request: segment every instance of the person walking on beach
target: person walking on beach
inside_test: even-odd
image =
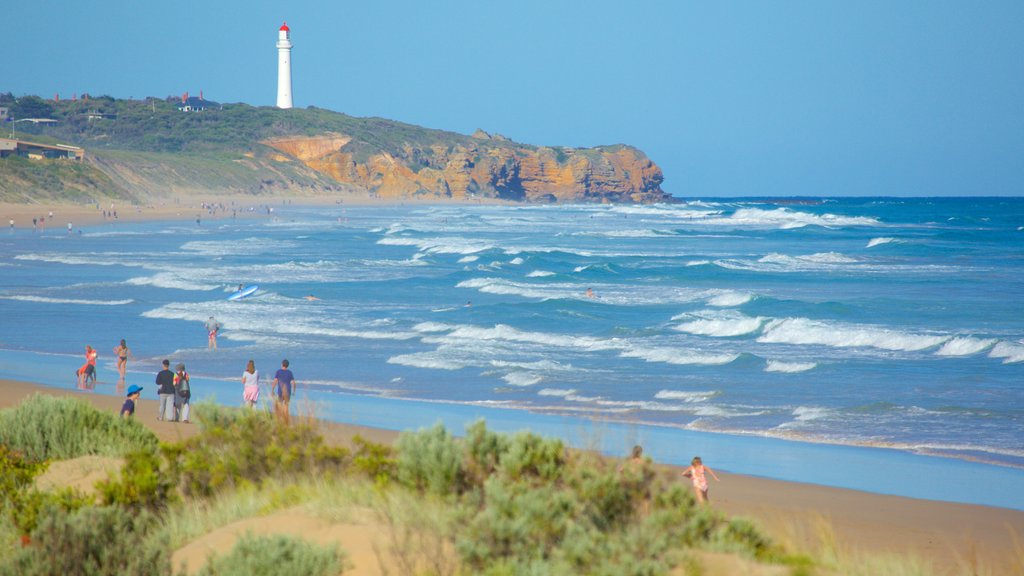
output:
[[[118,385],[125,382],[127,361],[132,355],[130,349],[127,347],[125,339],[121,339],[120,344],[113,349],[114,354],[118,360],[117,367],[119,375]]]
[[[137,385],[133,385],[128,388],[125,401],[121,409],[120,414],[122,418],[132,417],[135,413],[136,405],[140,397],[140,394],[143,388]]]
[[[700,456],[692,458],[691,466],[682,472],[683,476],[691,479],[693,484],[694,490],[698,503],[703,504],[708,503],[708,484],[705,476],[705,472],[709,473],[716,481],[720,481],[712,469],[703,465]]]
[[[86,350],[85,354],[86,362],[76,371],[76,375],[78,378],[78,384],[79,388],[84,388],[86,383],[91,377],[95,383],[96,377],[96,368],[95,368],[97,353],[90,345],[86,345]]]
[[[254,360],[249,360],[246,368],[242,375],[243,393],[243,399],[248,407],[253,408],[258,400],[259,394],[259,374],[255,367]]]
[[[156,376],[155,382],[158,388],[159,406],[158,420],[167,420],[169,421],[174,419],[174,401],[175,395],[174,378],[174,374],[169,368],[169,360],[165,359],[162,361],[163,369]]]
[[[290,400],[296,383],[292,372],[289,368],[289,361],[285,359],[281,363],[281,368],[276,372],[272,388],[272,394],[276,394],[275,399],[275,413],[286,425],[290,424]]]
[[[208,320],[205,324],[205,326],[208,332],[208,349],[217,350],[217,335],[222,326],[213,316],[210,316]]]
[[[184,423],[190,423],[190,379],[183,363],[178,363],[175,368],[174,382],[175,392],[175,410],[177,419]]]

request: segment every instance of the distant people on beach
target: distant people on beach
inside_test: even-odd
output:
[[[716,481],[720,481],[712,469],[703,465],[700,456],[693,458],[689,467],[681,473],[682,475],[692,480],[694,490],[698,503],[705,504],[708,502],[708,484],[704,473],[709,473]]]
[[[175,389],[175,420],[185,423],[190,423],[190,399],[191,395],[190,388],[190,378],[183,363],[178,363],[175,368],[175,372],[173,381]]]
[[[305,295],[305,299],[309,301],[319,301],[320,299],[311,294],[306,296]]]
[[[643,456],[643,448],[639,445],[635,445],[631,451],[630,457],[622,464],[617,468],[620,473],[626,470],[636,470],[642,468],[645,460]]]
[[[222,325],[211,315],[205,325],[206,329],[208,332],[208,349],[217,350],[217,337]]]
[[[125,418],[134,416],[136,405],[140,397],[140,394],[143,388],[137,385],[132,385],[127,389],[126,399],[121,409],[120,414],[121,418]]]
[[[98,354],[90,345],[86,345],[85,358],[85,362],[76,372],[79,387],[84,388],[87,381],[91,378],[95,384],[96,378],[96,361]]]
[[[243,400],[249,408],[255,407],[259,397],[259,372],[255,367],[254,360],[249,360],[246,368],[242,375],[243,393]]]
[[[586,297],[589,298],[595,298],[596,296],[592,288],[587,288],[586,293]]]
[[[289,368],[290,364],[288,360],[284,359],[281,364],[281,368],[276,372],[272,387],[272,394],[275,400],[275,413],[286,425],[290,423],[290,401],[296,384],[293,373]]]
[[[174,374],[169,368],[170,364],[169,360],[165,359],[162,362],[163,369],[156,376],[155,382],[158,388],[159,406],[158,420],[165,420],[170,421],[174,419],[174,405],[175,397]]]
[[[117,368],[119,375],[119,379],[118,384],[123,383],[126,377],[126,368],[128,359],[133,357],[133,356],[129,348],[127,347],[125,339],[121,339],[118,346],[114,347],[113,352],[117,360]]]

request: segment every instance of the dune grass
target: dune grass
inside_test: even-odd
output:
[[[75,398],[34,394],[17,406],[0,411],[0,443],[34,460],[67,459],[85,455],[97,455],[119,457],[136,450],[155,450],[159,443],[154,434],[136,421],[98,410],[86,401]]]

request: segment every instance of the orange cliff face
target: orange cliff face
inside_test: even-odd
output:
[[[360,188],[380,198],[401,200],[411,198],[465,201],[477,198],[490,198],[530,202],[625,202],[644,203],[672,201],[660,188],[663,177],[661,170],[639,150],[623,145],[585,149],[532,147],[512,143],[501,137],[480,132],[460,143],[416,146],[407,143],[392,151],[375,149],[343,134],[272,139],[262,142],[301,162],[310,168],[339,182]]]

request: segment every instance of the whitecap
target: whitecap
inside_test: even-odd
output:
[[[564,389],[544,388],[538,392],[538,395],[543,396],[566,397],[574,394],[577,391],[574,389]]]
[[[511,265],[520,265],[524,263],[524,259],[520,257],[517,257],[507,262]]]
[[[679,365],[724,365],[732,362],[739,358],[739,353],[724,354],[720,353],[703,353],[696,351],[662,347],[647,347],[633,346],[621,352],[620,357],[643,359],[648,362],[661,362]]]
[[[765,372],[798,373],[808,371],[817,367],[817,364],[813,362],[787,362],[776,360],[768,360],[765,368]]]
[[[943,345],[935,354],[939,356],[965,356],[978,353],[996,344],[997,339],[982,339],[971,337],[954,337]]]
[[[870,239],[866,246],[867,248],[871,248],[877,246],[892,243],[902,242],[896,238],[890,237],[878,237]]]
[[[949,340],[948,336],[909,333],[872,326],[848,325],[811,320],[806,318],[771,319],[764,327],[758,342],[804,345],[822,345],[841,348],[846,347],[871,347],[884,350],[897,351],[917,351],[938,346]]]
[[[509,384],[515,386],[519,386],[526,387],[536,385],[544,379],[541,376],[530,372],[512,372],[503,376],[503,380]]]
[[[397,355],[388,358],[387,363],[407,366],[419,368],[445,370],[453,371],[463,369],[466,365],[445,354],[436,352],[421,352],[417,353]]]
[[[655,399],[672,400],[681,400],[688,403],[704,402],[717,395],[718,393],[714,391],[687,391],[661,390],[654,395]]]
[[[719,313],[711,312],[691,314],[674,317],[676,320],[685,317],[694,319],[674,327],[675,330],[700,335],[716,337],[735,337],[753,333],[759,331],[766,319],[762,317],[752,317],[729,311],[724,311]]]
[[[555,273],[547,271],[539,270],[535,270],[526,275],[529,277],[546,277],[555,275]]]
[[[456,262],[459,263],[468,263],[476,261],[479,259],[479,256],[472,255],[468,255],[461,258]]]
[[[709,299],[708,304],[712,306],[725,307],[739,306],[747,303],[754,298],[753,294],[744,292],[726,291]]]
[[[114,306],[130,304],[135,301],[131,299],[117,300],[98,300],[57,298],[27,295],[10,295],[8,296],[0,296],[1,299],[30,302],[57,304],[88,305],[107,306]]]
[[[182,277],[180,274],[171,272],[161,272],[151,276],[130,278],[124,283],[137,286],[152,286],[163,288],[177,289],[191,291],[208,291],[217,289],[217,285],[202,284]],[[231,287],[228,291],[235,291],[236,287]]]
[[[989,353],[989,357],[994,358],[1002,358],[1004,364],[1024,362],[1024,345],[1001,341],[996,344]]]

